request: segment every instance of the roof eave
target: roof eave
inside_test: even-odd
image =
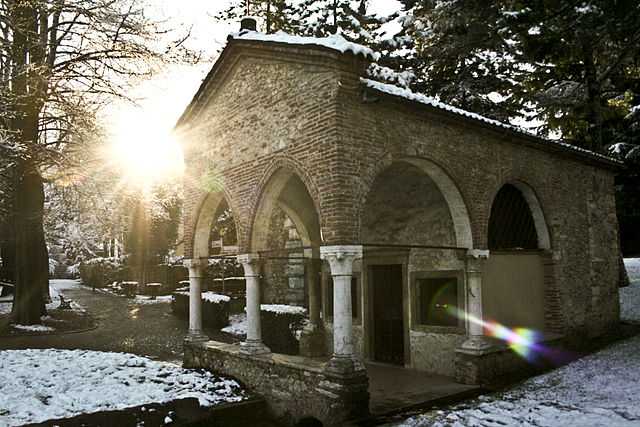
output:
[[[442,115],[451,119],[464,121],[465,123],[481,127],[503,136],[507,135],[515,138],[534,148],[569,156],[594,165],[619,172],[624,171],[626,167],[623,162],[593,153],[581,151],[580,150],[562,146],[549,140],[505,127],[492,124],[470,117],[400,96],[389,93],[369,86],[363,85],[365,90],[373,92],[387,98],[416,107],[422,108],[431,112]]]

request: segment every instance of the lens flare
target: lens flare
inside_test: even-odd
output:
[[[450,315],[467,320],[471,323],[482,326],[486,336],[493,337],[505,342],[511,350],[531,363],[540,363],[545,361],[557,365],[563,364],[575,358],[572,354],[553,348],[548,347],[542,344],[543,334],[538,331],[526,328],[510,328],[494,321],[485,321],[456,308],[452,307],[447,310]]]

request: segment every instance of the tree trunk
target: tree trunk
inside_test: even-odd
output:
[[[19,2],[11,10],[11,17],[14,24],[13,42],[11,48],[13,68],[12,89],[16,99],[15,108],[16,114],[12,126],[17,132],[20,144],[27,149],[24,154],[16,159],[14,185],[14,211],[16,271],[16,282],[12,318],[14,322],[27,325],[40,323],[40,317],[47,312],[43,298],[45,288],[48,295],[48,253],[45,242],[43,225],[44,205],[44,189],[43,180],[37,165],[39,160],[37,147],[39,134],[39,117],[42,106],[44,85],[38,71],[30,66],[44,58],[42,48],[37,45],[39,38],[37,33],[39,18],[32,2]]]
[[[1,227],[3,240],[0,244],[0,252],[2,260],[2,265],[0,269],[0,280],[5,280],[11,282],[15,282],[15,239],[14,235],[15,231],[15,227],[13,223],[13,218],[10,217],[2,220],[6,221]]]
[[[266,34],[271,34],[271,21],[272,23],[271,14],[271,0],[267,0],[266,7]]]
[[[596,66],[594,60],[593,44],[590,40],[583,37],[581,42],[585,71],[585,82],[587,90],[588,102],[588,116],[587,118],[589,125],[588,133],[590,137],[590,148],[592,151],[603,152],[602,127],[602,102],[601,89],[598,82]]]
[[[44,195],[43,180],[36,167],[29,160],[23,160],[19,162],[16,184],[15,210],[16,214],[15,224],[16,248],[16,283],[12,317],[14,322],[27,325],[40,323],[40,318],[46,311],[43,295],[43,289],[48,286],[48,255],[44,237],[43,221]]]

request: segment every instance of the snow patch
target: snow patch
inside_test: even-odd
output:
[[[230,325],[221,329],[222,332],[228,333],[237,336],[246,336],[247,332],[247,318],[245,313],[240,314],[236,314],[229,316]]]
[[[640,322],[640,258],[629,258],[624,260],[624,262],[630,281],[630,286],[619,289],[620,299],[620,314],[621,320],[635,322]]]
[[[202,300],[205,301],[218,304],[224,302],[228,302],[232,299],[228,296],[219,294],[209,291],[210,292],[206,292],[202,293]]]
[[[188,370],[169,363],[155,361],[130,354],[76,350],[58,350],[54,349],[40,350],[0,350],[0,425],[16,426],[28,423],[39,423],[50,419],[71,417],[79,414],[107,410],[116,410],[156,402],[161,403],[181,398],[194,397],[204,406],[212,406],[223,403],[243,401],[246,395],[237,382],[216,376],[209,372]]]
[[[132,300],[133,303],[138,304],[145,305],[149,304],[170,303],[172,299],[171,295],[165,295],[157,296],[153,300],[150,296],[136,295],[135,299]]]
[[[241,40],[261,41],[266,42],[291,44],[294,45],[312,45],[324,47],[344,53],[349,52],[355,55],[362,55],[375,61],[379,60],[380,54],[365,46],[348,41],[340,35],[336,34],[321,38],[298,36],[291,35],[281,31],[274,34],[266,34],[250,31],[229,34],[230,38]]]
[[[16,329],[31,332],[50,332],[56,330],[53,328],[48,326],[40,325],[28,325],[12,324],[11,326]]]
[[[305,314],[306,310],[304,307],[288,305],[280,304],[261,304],[261,310],[278,314]]]

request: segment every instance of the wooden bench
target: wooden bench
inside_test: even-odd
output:
[[[68,310],[72,309],[72,306],[71,305],[73,301],[69,299],[65,299],[62,294],[59,294],[60,302],[58,309],[64,310]]]

